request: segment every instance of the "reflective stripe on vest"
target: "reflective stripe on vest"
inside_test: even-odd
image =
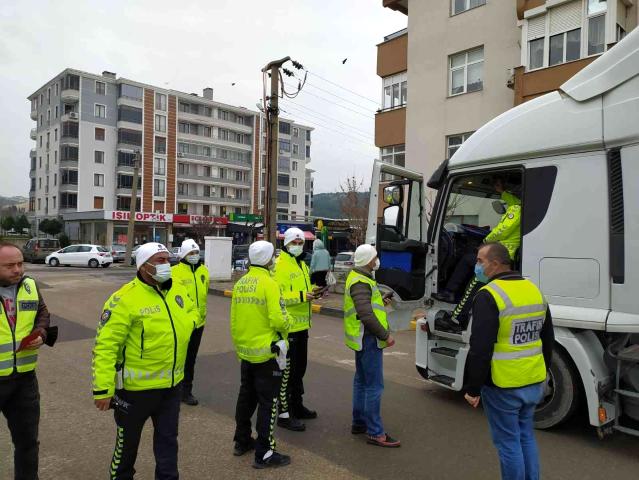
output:
[[[499,328],[496,342],[494,346],[491,364],[491,375],[493,383],[498,387],[507,388],[515,388],[541,382],[546,378],[546,369],[543,356],[543,350],[540,335],[546,315],[547,306],[539,289],[531,282],[527,280],[498,280],[491,282],[481,289],[488,291],[494,299],[499,312]]]
[[[344,339],[346,346],[354,350],[358,351],[362,350],[364,332],[365,331],[363,323],[359,320],[354,303],[350,294],[350,288],[355,284],[359,282],[369,285],[372,291],[371,306],[377,319],[384,328],[388,330],[387,313],[383,303],[383,299],[378,287],[376,281],[351,270],[347,279],[344,291]],[[377,339],[377,344],[379,348],[386,348],[387,342]]]

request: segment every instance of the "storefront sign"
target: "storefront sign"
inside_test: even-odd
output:
[[[212,224],[225,225],[229,223],[229,219],[225,217],[216,217],[206,216],[194,215],[190,215],[190,219],[189,223],[194,224]]]
[[[154,213],[144,212],[135,212],[135,221],[142,222],[173,223],[173,215],[171,214]],[[130,216],[130,212],[124,211],[104,211],[105,220],[128,221]]]
[[[257,223],[261,223],[265,220],[262,215],[248,214],[235,213],[231,213],[227,216],[229,220],[235,222],[244,222]]]

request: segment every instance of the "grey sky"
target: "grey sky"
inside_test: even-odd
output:
[[[67,66],[95,73],[108,70],[130,79],[187,92],[201,93],[203,87],[213,87],[215,100],[254,109],[262,93],[260,69],[270,60],[289,55],[320,77],[309,75],[305,90],[293,101],[282,100],[283,115],[315,128],[312,154],[316,192],[336,191],[340,180],[353,173],[369,183],[372,160],[379,155],[373,141],[375,104],[325,81],[333,82],[379,103],[382,82],[376,75],[376,46],[386,35],[406,27],[406,16],[383,8],[381,0],[295,0],[121,1],[43,1],[22,0],[0,2],[0,107],[3,123],[0,133],[0,195],[28,195],[29,150],[35,145],[28,133],[35,124],[29,117],[30,105],[26,97]]]

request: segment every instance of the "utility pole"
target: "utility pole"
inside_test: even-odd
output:
[[[278,118],[279,114],[279,68],[291,58],[287,57],[271,62],[265,66],[262,72],[270,71],[271,83],[271,92],[269,100],[269,104],[266,108],[267,120],[269,124],[268,133],[268,141],[269,149],[267,157],[267,190],[265,212],[265,239],[271,242],[276,248],[277,232],[277,180],[279,145],[279,122]]]
[[[137,196],[139,171],[141,160],[141,155],[139,150],[136,150],[135,155],[133,177],[133,181],[131,191],[130,214],[127,232],[127,243],[125,257],[125,265],[130,265],[132,256],[133,242],[135,222],[135,217],[137,201]]]

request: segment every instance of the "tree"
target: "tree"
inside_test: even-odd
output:
[[[14,228],[20,233],[21,233],[26,229],[30,229],[31,225],[27,217],[23,214],[16,218]]]
[[[45,219],[40,222],[39,226],[39,230],[45,233],[53,236],[57,235],[63,231],[64,225],[60,220],[56,219]]]
[[[6,216],[1,219],[0,224],[3,230],[8,231],[14,228],[15,226],[15,220],[14,218],[10,216]]]
[[[200,246],[204,244],[204,237],[210,236],[217,231],[213,217],[203,216],[197,222],[192,225],[191,230],[194,238]]]
[[[351,228],[349,234],[349,239],[354,247],[364,243],[368,220],[368,212],[369,208],[367,198],[359,193],[363,185],[363,179],[359,180],[353,176],[346,178],[344,182],[340,184],[341,195],[340,202],[340,206],[343,217],[349,220]]]

